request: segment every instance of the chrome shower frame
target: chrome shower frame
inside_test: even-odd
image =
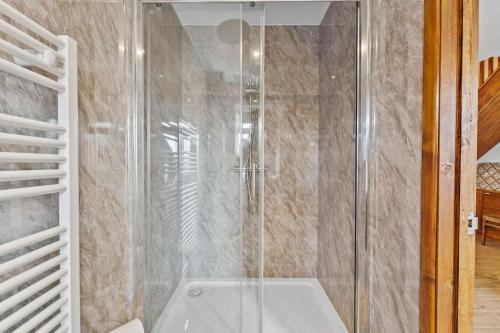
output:
[[[358,6],[357,98],[356,179],[355,248],[355,307],[354,316],[355,332],[370,332],[369,302],[370,296],[369,280],[370,274],[369,258],[370,254],[369,237],[369,193],[372,188],[373,168],[371,157],[374,146],[372,140],[375,118],[371,99],[372,91],[371,86],[372,74],[371,61],[375,46],[372,42],[372,0],[334,0],[332,1],[356,2]],[[144,166],[146,155],[143,150],[146,145],[144,131],[144,76],[143,69],[144,61],[143,57],[144,53],[142,37],[142,5],[146,3],[237,3],[302,2],[333,2],[324,0],[257,0],[253,1],[225,0],[214,1],[210,0],[135,0],[133,11],[133,49],[136,50],[133,67],[134,85],[132,101],[135,106],[134,114],[129,125],[130,136],[134,142],[131,142],[135,152],[135,168],[134,186],[137,190],[144,186]],[[137,199],[133,202],[133,211],[135,218],[140,220],[145,218],[145,200]],[[260,166],[263,170],[263,148],[264,128],[262,119],[259,128]],[[264,227],[263,200],[264,195],[260,195],[260,228]],[[261,282],[263,265],[263,238],[261,234],[261,252],[260,256],[261,266]],[[260,181],[259,190],[263,192],[263,177],[259,177]],[[265,109],[263,103],[264,94],[261,94],[261,110]],[[264,64],[262,62],[261,77],[263,77]],[[261,40],[261,49],[265,41]],[[263,83],[261,89],[265,89]]]

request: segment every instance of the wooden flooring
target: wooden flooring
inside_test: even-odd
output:
[[[486,239],[486,245],[481,245],[479,241],[480,237],[477,237],[476,246],[476,269],[473,324],[475,333],[496,333],[500,332],[500,241],[491,239]]]

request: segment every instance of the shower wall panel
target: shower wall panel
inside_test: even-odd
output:
[[[319,28],[315,26],[265,26],[265,165],[268,169],[265,173],[265,251],[264,256],[265,262],[264,277],[317,277],[318,211],[318,143],[319,109]]]
[[[320,25],[320,75],[319,158],[319,231],[318,254],[318,276],[321,283],[349,331],[353,332],[354,315],[355,275],[355,203],[356,141],[356,89],[357,33],[357,13],[356,4],[351,2],[332,2]]]
[[[135,239],[140,238],[141,234],[134,234],[135,226],[130,224],[127,202],[129,196],[127,184],[128,159],[128,120],[131,103],[131,54],[130,44],[132,28],[131,1],[127,0],[108,1],[83,0],[79,1],[63,0],[8,0],[5,1],[56,34],[67,34],[78,42],[79,108],[80,203],[81,307],[82,332],[106,332],[141,314],[141,293],[134,293],[136,277],[142,275],[133,254],[138,254]],[[55,117],[57,110],[54,94],[41,87],[37,87],[13,77],[2,75],[0,79],[1,112],[11,112],[43,120]],[[41,198],[10,202],[4,206],[0,216],[1,235],[18,236],[17,232],[29,233],[33,230],[40,230],[54,224],[57,214],[57,202],[55,196],[46,196]]]
[[[388,0],[373,3],[373,45],[375,45],[372,64],[373,78],[372,105],[375,128],[372,137],[372,152],[371,159],[373,180],[369,196],[369,234],[371,278],[370,285],[370,315],[372,332],[418,332],[419,322],[419,305],[420,221],[422,106],[423,86],[422,82],[423,68],[423,52],[424,0]]]
[[[151,329],[184,275],[183,265],[182,228],[180,213],[180,175],[179,136],[182,113],[182,66],[182,29],[179,19],[170,4],[163,4],[160,8],[153,4],[144,4],[144,25],[145,67],[146,97],[148,101],[149,129],[149,197],[148,222],[146,226],[146,273],[145,277],[147,310],[145,314],[147,328]]]
[[[240,83],[240,44],[228,44],[221,41],[217,35],[217,26],[184,26],[182,37],[182,96],[183,100],[182,121],[197,134],[197,174],[191,176],[190,180],[183,174],[182,182],[186,184],[192,182],[198,193],[192,199],[196,218],[185,225],[193,233],[192,240],[185,248],[185,259],[189,264],[188,276],[199,278],[237,278],[241,276],[241,256],[240,175],[236,169],[239,165],[236,135],[239,131],[241,90]]]

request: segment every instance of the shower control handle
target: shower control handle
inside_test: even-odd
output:
[[[243,172],[245,176],[244,177],[244,181],[246,185],[248,193],[249,205],[249,212],[252,213],[254,212],[254,207],[256,199],[256,191],[257,181],[256,183],[257,176],[257,172],[263,172],[267,171],[267,168],[259,168],[257,164],[251,162],[251,166],[247,167],[233,167],[233,171],[240,173]]]
[[[246,172],[250,172],[252,171],[252,167],[235,167],[234,166],[233,171],[238,172],[242,171]],[[262,171],[266,172],[268,168],[267,167],[263,168],[255,167],[256,172],[260,172]]]

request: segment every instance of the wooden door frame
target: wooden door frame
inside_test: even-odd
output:
[[[478,63],[477,57],[478,41],[478,0],[424,0],[424,90],[422,128],[421,241],[420,288],[420,333],[472,332],[472,312],[474,277],[474,255],[475,237],[468,234],[468,214],[475,211],[475,189],[477,121]]]

